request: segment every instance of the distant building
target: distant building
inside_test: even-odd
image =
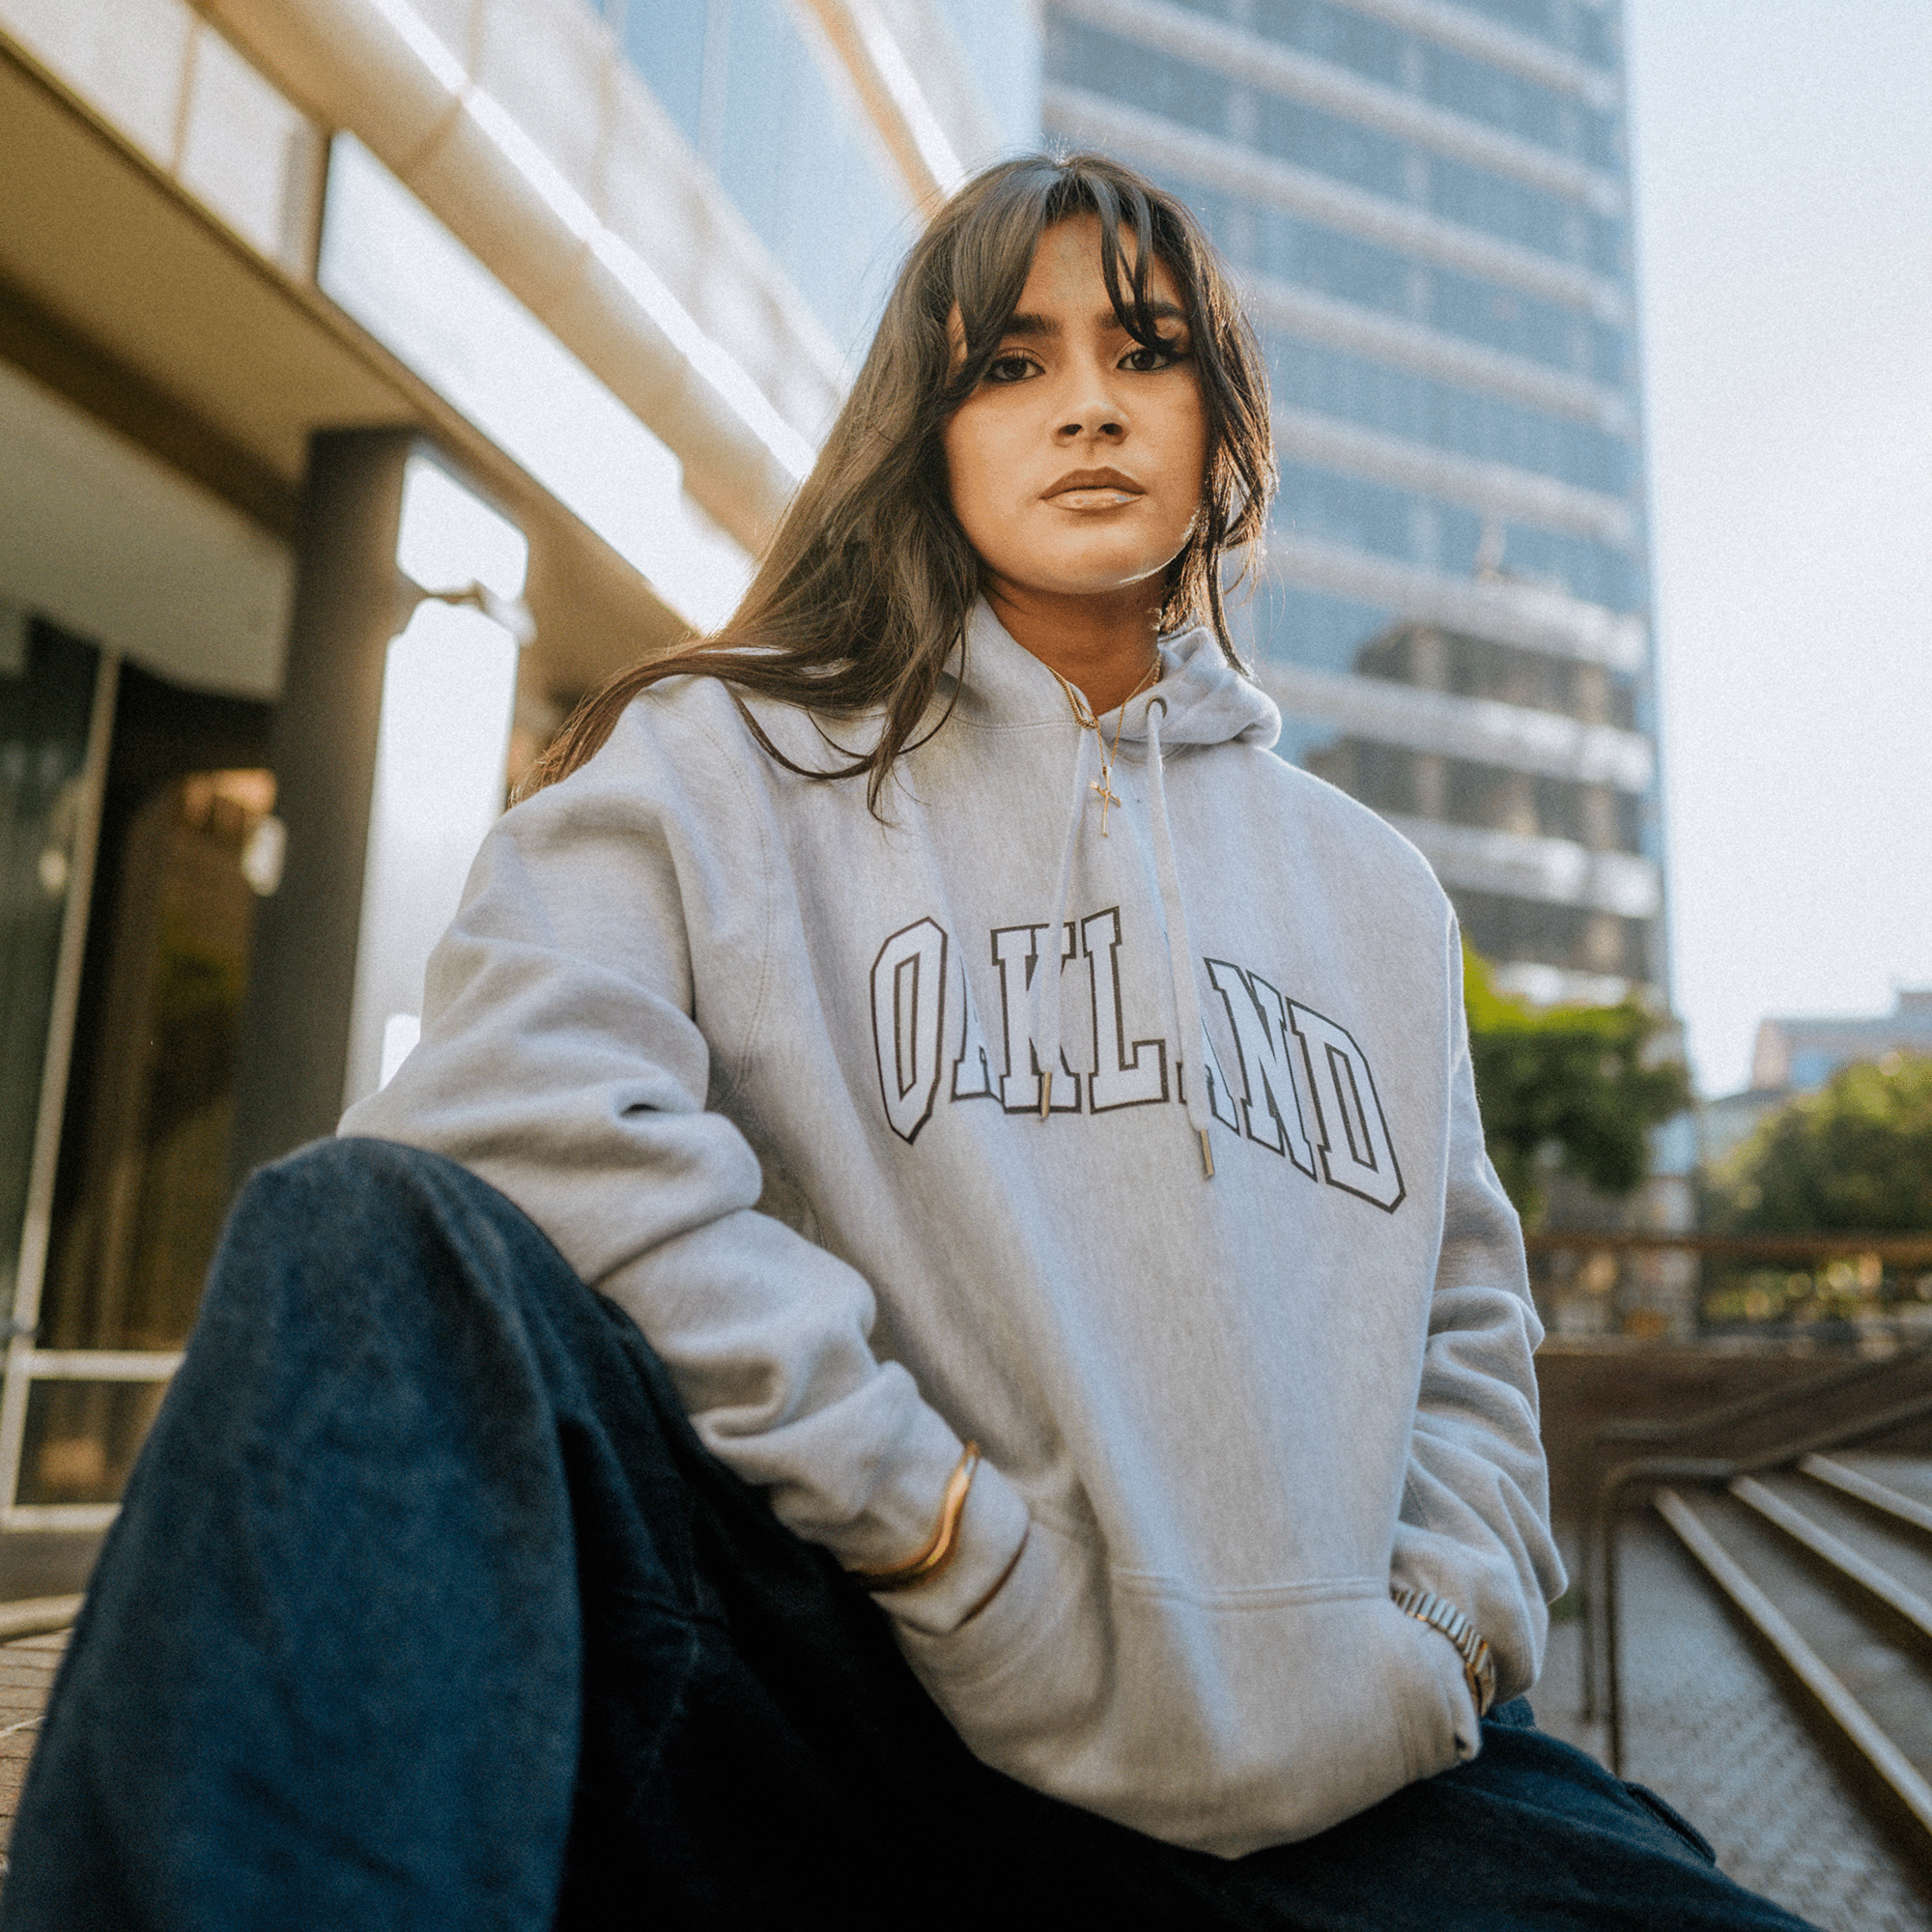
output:
[[[1756,1036],[1751,1065],[1751,1091],[1811,1092],[1825,1085],[1837,1070],[1850,1064],[1877,1062],[1891,1054],[1932,1055],[1932,988],[1900,989],[1892,1013],[1861,1017],[1778,1016],[1761,1020]]]
[[[1046,0],[1047,131],[1139,163],[1195,207],[1242,278],[1270,359],[1283,481],[1264,580],[1246,615],[1262,675],[1287,715],[1283,752],[1381,810],[1427,854],[1503,986],[1542,1001],[1612,1001],[1634,989],[1660,1001],[1666,983],[1649,585],[1620,15],[1618,0]]]
[[[1702,1102],[1697,1112],[1699,1158],[1707,1169],[1718,1167],[1768,1119],[1799,1094],[1819,1090],[1844,1065],[1882,1062],[1893,1054],[1932,1055],[1932,988],[1900,989],[1891,1013],[1866,1016],[1778,1016],[1762,1019],[1755,1037],[1749,1088]]]

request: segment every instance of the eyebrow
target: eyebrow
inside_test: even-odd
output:
[[[1014,336],[1050,339],[1059,337],[1063,332],[1059,320],[1037,313],[1021,311],[1011,317],[1003,332],[1003,338]],[[1172,302],[1156,299],[1148,304],[1150,314],[1157,321],[1175,321],[1184,325],[1187,319],[1184,309]],[[1095,313],[1094,326],[1101,329],[1119,326],[1119,317],[1109,308]]]

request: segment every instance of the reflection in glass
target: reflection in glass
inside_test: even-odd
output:
[[[91,647],[0,610],[0,1316],[12,1309],[55,979],[82,801],[82,776],[99,655]]]
[[[93,1038],[70,1107],[39,1338],[41,1348],[175,1350],[185,1341],[227,1203],[227,1143],[233,1100],[234,1060],[248,966],[255,896],[242,868],[243,855],[273,803],[273,780],[265,770],[193,772],[149,790],[126,821],[101,888],[87,1009]]]

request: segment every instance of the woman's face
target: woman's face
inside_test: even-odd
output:
[[[1100,222],[1089,214],[1057,224],[1042,235],[1015,314],[982,381],[948,422],[943,439],[952,510],[983,566],[994,602],[1066,597],[1159,596],[1160,574],[1183,547],[1201,503],[1208,440],[1207,421],[1186,325],[1173,277],[1157,258],[1151,267],[1150,293],[1168,350],[1149,351],[1124,330],[1112,310],[1101,273]]]

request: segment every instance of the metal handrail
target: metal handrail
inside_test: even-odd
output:
[[[1645,1443],[1656,1446],[1683,1443],[1856,1384],[1879,1378],[1932,1352],[1932,1338],[1904,1345],[1884,1356],[1836,1365],[1817,1375],[1675,1420],[1613,1422],[1601,1426],[1588,1437],[1592,1448],[1613,1442]],[[1596,1719],[1604,1579],[1597,1554],[1607,1542],[1599,1510],[1593,1510],[1587,1525],[1583,1548],[1585,1611],[1582,1635],[1582,1715],[1587,1722]]]
[[[1614,1252],[1676,1251],[1741,1260],[1810,1259],[1829,1260],[1867,1254],[1906,1265],[1932,1262],[1932,1233],[1903,1234],[1893,1232],[1724,1235],[1649,1231],[1538,1230],[1524,1231],[1525,1250],[1532,1254],[1564,1253],[1592,1248]]]
[[[1629,1486],[1641,1481],[1685,1481],[1724,1482],[1795,1463],[1806,1456],[1826,1452],[1932,1415],[1932,1394],[1923,1395],[1872,1415],[1844,1421],[1749,1457],[1722,1459],[1645,1457],[1618,1465],[1605,1474],[1599,1489],[1596,1521],[1601,1538],[1597,1565],[1602,1581],[1609,1766],[1614,1775],[1622,1776],[1622,1703],[1618,1613],[1620,1583],[1616,1535],[1618,1504]]]
[[[1865,1357],[1829,1369],[1823,1373],[1720,1406],[1685,1419],[1610,1422],[1592,1432],[1591,1442],[1677,1442],[1707,1435],[1860,1381],[1874,1378],[1932,1351],[1932,1338],[1906,1343],[1882,1357]]]

